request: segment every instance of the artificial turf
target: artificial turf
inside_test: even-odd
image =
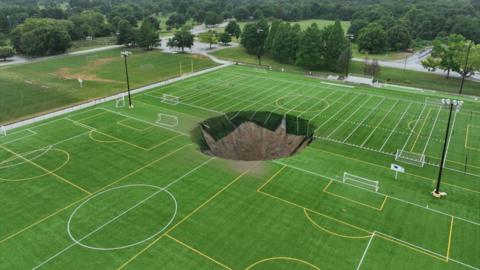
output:
[[[480,126],[480,105],[472,99],[465,99],[465,105],[454,117],[454,129],[449,146],[442,190],[448,193],[447,197],[435,200],[430,194],[434,187],[448,114],[443,106],[425,102],[426,97],[440,99],[443,94],[414,92],[326,83],[320,80],[281,72],[261,73],[250,67],[233,66],[133,96],[134,109],[118,108],[111,102],[41,123],[15,130],[0,139],[0,266],[6,269],[303,269],[478,269],[480,265],[480,160],[477,147],[480,138],[475,130]],[[304,151],[290,158],[252,163],[227,161],[202,154],[190,138],[190,131],[208,118],[235,111],[267,111],[310,120],[316,128],[316,140]],[[427,155],[427,163],[421,167],[395,161],[395,152],[402,149]],[[379,182],[379,192],[341,181],[344,171]],[[157,121],[159,112],[178,117],[179,126],[169,128]],[[163,93],[179,96],[181,102],[176,105],[161,102]],[[391,163],[399,163],[407,170],[396,179],[390,168]]]

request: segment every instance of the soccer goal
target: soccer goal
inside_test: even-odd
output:
[[[178,126],[179,122],[179,120],[177,116],[165,114],[163,113],[159,113],[158,115],[158,119],[156,122],[156,124],[167,127],[174,127]]]
[[[179,97],[167,94],[163,94],[162,97],[162,103],[164,103],[172,105],[176,105],[180,103],[180,99]]]
[[[424,167],[425,163],[425,156],[424,154],[416,153],[398,149],[395,156],[395,160],[398,161],[406,163],[420,167]]]
[[[4,126],[0,126],[0,136],[6,136],[7,135],[7,131],[5,127]]]
[[[125,96],[122,96],[116,99],[115,100],[115,107],[117,108],[121,108],[125,107]]]
[[[344,172],[343,178],[343,182],[344,184],[348,184],[361,188],[369,190],[374,190],[372,191],[378,192],[379,188],[379,182],[368,179],[348,173],[349,172]]]

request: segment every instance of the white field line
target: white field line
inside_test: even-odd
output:
[[[197,99],[192,98],[188,99],[185,99],[185,101],[188,101],[194,104],[202,105],[203,106],[207,106],[212,103],[216,102],[217,100],[221,100],[225,98],[232,97],[233,97],[237,100],[243,100],[242,96],[246,94],[246,92],[243,88],[250,88],[246,86],[242,88],[238,87],[231,89],[233,88],[227,89],[229,90],[227,94],[223,95],[221,94],[215,95],[215,93],[207,93],[207,96]],[[202,102],[206,101],[206,103]]]
[[[205,84],[215,86],[215,85],[220,86],[236,81],[238,79],[244,78],[244,76],[238,74],[234,76],[225,76],[225,79],[222,73],[220,78],[217,73],[211,73],[213,74],[208,74],[199,80],[194,80],[186,81],[182,82],[182,85],[176,87],[183,87],[179,90],[175,88],[172,92],[172,94],[181,95],[185,97],[199,93],[209,93],[208,89],[199,89],[198,86],[200,84]],[[193,93],[190,91],[197,90],[197,92]],[[211,82],[215,82],[214,84]]]
[[[337,93],[337,91],[330,91],[332,92],[328,95],[322,98],[313,104],[305,110],[298,115],[298,117],[300,117],[304,114],[308,112],[319,104],[324,101],[328,102],[327,99],[331,97],[333,95]],[[326,106],[329,107],[329,105]]]
[[[450,218],[453,217],[455,218],[480,227],[480,223],[464,218],[452,215],[435,209],[430,206],[428,207],[399,198],[392,195],[380,192],[376,192],[368,189],[363,189],[374,194],[383,196],[387,196],[391,199],[407,204],[424,209],[425,210],[440,214],[446,216]],[[288,164],[284,162],[275,160],[271,162],[284,166],[313,175],[326,179],[328,179],[344,184],[342,179],[336,179],[335,177],[331,177],[315,172],[305,169],[299,167],[294,165]],[[348,185],[357,188],[361,189],[363,188],[355,186],[351,185]]]
[[[29,132],[31,133],[28,135],[26,135],[11,141],[8,141],[2,144],[1,142],[0,145],[7,145],[14,142],[19,141],[24,139],[38,134],[38,133],[30,129],[24,129]],[[7,135],[11,136],[17,133],[23,132],[25,130],[20,130],[9,134]]]
[[[322,84],[334,86],[339,87],[348,88],[352,89],[356,87],[350,85],[336,84],[336,83],[322,82],[324,81],[320,82]]]
[[[439,107],[438,112],[433,125],[430,132],[426,143],[424,148],[422,152],[422,155],[425,155],[425,153],[430,142],[431,136],[432,138],[433,131],[434,131],[438,120],[441,112],[442,108],[440,108]]]
[[[358,95],[353,98],[352,98],[350,102],[344,105],[343,107],[336,111],[336,113],[331,116],[318,127],[316,128],[314,132],[316,132],[321,128],[327,123],[339,114],[344,109],[349,106],[354,102],[357,97],[361,97],[361,95]],[[320,113],[318,114],[312,118],[311,119],[311,120],[316,118]],[[347,93],[346,95],[348,95]],[[343,96],[342,97],[343,99]]]
[[[410,102],[409,104],[401,116],[401,117],[397,122],[397,123],[391,131],[389,135],[387,137],[382,146],[379,150],[382,151],[387,144],[391,137],[394,133],[395,131],[399,126],[403,120],[406,115],[408,110],[410,109],[413,104],[413,103]]]
[[[340,103],[341,100],[349,94],[350,93],[345,93],[339,97],[329,106],[323,109],[319,112],[315,114],[311,119],[310,117],[310,122],[311,122],[318,117],[324,112],[328,109],[334,105],[338,103]],[[339,92],[338,90],[337,92]]]
[[[273,103],[263,102],[267,99],[275,98],[279,94],[274,92],[276,91],[271,91],[272,93],[260,99],[259,98],[256,102],[248,104],[248,105],[238,110],[238,112],[229,120],[233,120],[236,116],[237,117],[240,112],[243,111],[248,110],[249,107],[252,107],[258,104],[260,104],[261,105],[260,110],[268,106],[273,106]],[[232,109],[232,107],[237,105],[238,104],[234,104],[229,107],[228,107],[224,110],[228,110]],[[284,88],[289,88],[289,86],[285,86],[281,88],[280,87],[282,93],[284,92]],[[259,95],[257,95],[253,97],[253,100],[256,100],[256,97]],[[255,110],[255,114],[257,111],[259,110]]]
[[[186,177],[204,166],[211,161],[215,159],[215,157],[212,157],[196,167],[186,173],[170,183],[164,187],[160,189],[141,201],[129,208],[113,218],[98,227],[91,232],[79,239],[78,242],[80,242],[84,240],[98,231],[107,226],[132,210],[136,208],[150,199],[159,193]],[[77,245],[77,243],[73,243],[68,246],[46,260],[34,267],[32,270],[36,270],[55,258],[67,251],[72,247]]]
[[[359,262],[356,268],[356,270],[359,270],[364,260],[364,259],[366,256],[369,248],[375,235],[375,233],[374,231],[370,238],[367,245]]]
[[[382,104],[385,99],[383,99],[374,107],[376,108],[371,109],[371,110],[367,115],[354,129],[344,140],[344,142],[345,142],[365,123],[374,112],[376,112],[376,109]]]
[[[220,103],[213,106],[214,109],[220,108],[225,105],[229,105],[230,103],[234,103],[228,107],[224,109],[224,111],[228,111],[233,107],[246,102],[250,102],[252,93],[252,92],[243,90],[242,88],[243,93],[242,93],[237,97],[239,98],[243,100],[244,101],[236,102],[228,98],[224,101]],[[268,90],[259,90],[257,94],[253,96],[255,101],[257,96],[261,96],[269,92]],[[260,84],[253,84],[249,86],[251,87],[244,87],[250,89],[254,92]],[[201,106],[206,106],[204,105],[203,105]]]
[[[355,111],[351,113],[345,121],[347,121],[355,115],[364,105],[370,101],[371,97],[370,97],[364,101]],[[327,135],[327,138],[331,138],[329,137],[334,134],[339,128],[343,126],[345,122],[342,122],[331,132]]]
[[[378,128],[390,114],[393,110],[400,102],[398,99],[397,101],[384,116],[381,120],[375,127],[371,132],[366,138],[362,144],[361,143],[361,147],[364,147],[365,145],[368,141],[373,135]]]
[[[403,147],[402,146],[402,151],[406,149],[405,148],[410,140],[411,137],[414,133],[417,126],[420,121],[421,117],[427,106],[426,103],[423,107],[423,108],[419,115],[417,120],[416,120],[415,124],[410,133],[410,134],[407,139]]]

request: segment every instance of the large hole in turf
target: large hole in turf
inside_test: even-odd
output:
[[[208,119],[203,122],[196,128],[192,132],[192,137],[195,143],[197,143],[201,151],[209,155],[231,160],[251,161],[270,160],[291,156],[298,153],[312,142],[315,128],[309,121],[302,118],[290,115],[285,115],[268,112],[261,112],[243,111],[241,112],[231,112],[224,115]]]

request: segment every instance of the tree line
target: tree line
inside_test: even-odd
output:
[[[302,31],[299,25],[277,20],[270,25],[266,19],[262,18],[258,22],[246,24],[241,35],[241,44],[249,54],[256,55],[261,65],[261,58],[266,55],[281,63],[292,64],[312,69],[322,69],[337,72],[344,71],[351,56],[351,47],[339,20],[321,30],[315,22],[306,29]]]

